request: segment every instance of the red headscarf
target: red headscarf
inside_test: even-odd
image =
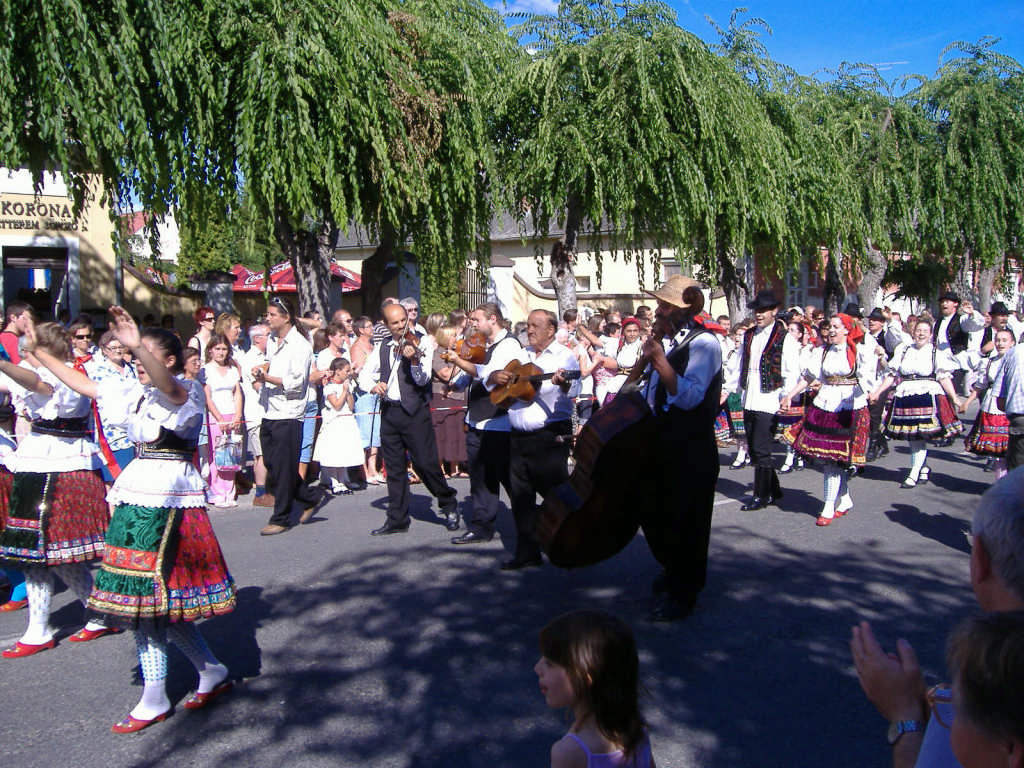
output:
[[[702,311],[694,317],[694,321],[708,330],[724,336],[727,333],[724,327],[719,324],[712,319],[709,313],[705,311]]]
[[[856,345],[864,336],[863,331],[852,316],[842,313],[837,313],[835,316],[842,322],[848,333],[847,340],[847,358],[852,371],[855,369],[856,356]]]

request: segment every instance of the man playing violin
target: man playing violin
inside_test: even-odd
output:
[[[532,363],[551,377],[540,382],[531,400],[517,400],[509,409],[510,439],[510,497],[517,538],[513,557],[502,564],[503,571],[542,565],[541,548],[532,532],[537,513],[536,494],[545,494],[568,479],[568,460],[571,443],[574,398],[579,392],[579,377],[564,376],[564,372],[579,372],[579,365],[573,351],[554,340],[559,326],[555,314],[545,310],[535,310],[528,316],[527,327],[528,345],[514,357],[521,363]],[[497,369],[488,373],[485,382],[489,391],[512,384],[515,376],[507,370]]]
[[[494,537],[501,485],[511,495],[509,475],[510,453],[510,425],[508,413],[491,402],[484,382],[494,371],[500,371],[521,352],[522,346],[504,327],[502,313],[497,304],[488,301],[470,312],[467,336],[479,335],[487,346],[482,363],[475,364],[454,353],[449,353],[449,359],[464,372],[453,384],[459,387],[469,386],[466,419],[466,442],[472,507],[467,516],[465,533],[451,539],[453,544],[461,545],[488,542]]]
[[[387,476],[388,498],[386,521],[383,526],[372,531],[372,535],[386,535],[407,531],[410,525],[409,506],[410,483],[407,471],[406,451],[410,457],[414,469],[432,495],[437,499],[447,530],[457,530],[459,526],[456,491],[450,487],[441,472],[435,434],[431,421],[429,406],[431,398],[430,368],[423,365],[422,353],[413,340],[415,336],[410,329],[407,312],[401,304],[395,303],[384,307],[384,317],[390,337],[375,348],[367,357],[359,377],[360,388],[381,396],[381,451]]]
[[[705,584],[710,533],[715,491],[719,470],[718,452],[714,429],[722,382],[721,346],[713,333],[703,326],[704,297],[697,283],[690,278],[675,274],[658,291],[646,291],[658,300],[653,326],[664,338],[653,336],[645,342],[639,365],[650,364],[651,372],[644,391],[656,420],[655,443],[649,452],[654,465],[648,474],[647,501],[640,505],[640,522],[652,553],[665,570],[655,581],[654,592],[665,593],[651,616],[654,621],[674,621],[690,615]]]

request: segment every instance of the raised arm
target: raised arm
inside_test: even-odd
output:
[[[114,320],[113,334],[132,354],[145,371],[151,382],[175,405],[182,405],[188,400],[188,392],[174,377],[168,367],[162,362],[143,344],[139,330],[131,316],[125,309],[119,306],[112,306],[109,311]]]
[[[64,384],[76,392],[92,399],[96,399],[98,387],[96,383],[80,370],[70,367],[44,349],[36,348],[33,353],[38,361],[49,370]]]

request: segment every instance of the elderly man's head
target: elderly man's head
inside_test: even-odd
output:
[[[972,585],[982,608],[987,611],[1006,610],[1016,606],[1005,603],[1016,601],[1017,607],[1024,608],[1024,466],[1011,472],[992,486],[983,494],[973,517],[972,530],[974,542],[970,564]]]

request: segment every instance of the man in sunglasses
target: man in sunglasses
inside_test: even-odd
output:
[[[883,717],[889,720],[888,743],[893,747],[893,768],[955,766],[950,739],[949,704],[934,703],[936,717],[929,717],[935,698],[927,692],[916,653],[906,640],[899,639],[895,653],[887,654],[875,638],[869,623],[864,621],[852,629],[851,649],[862,688]],[[1024,570],[1019,566],[1024,559],[1024,470],[1023,466],[1007,475],[983,494],[974,515],[972,525],[973,544],[970,559],[970,583],[980,606],[986,613],[1024,610]]]

